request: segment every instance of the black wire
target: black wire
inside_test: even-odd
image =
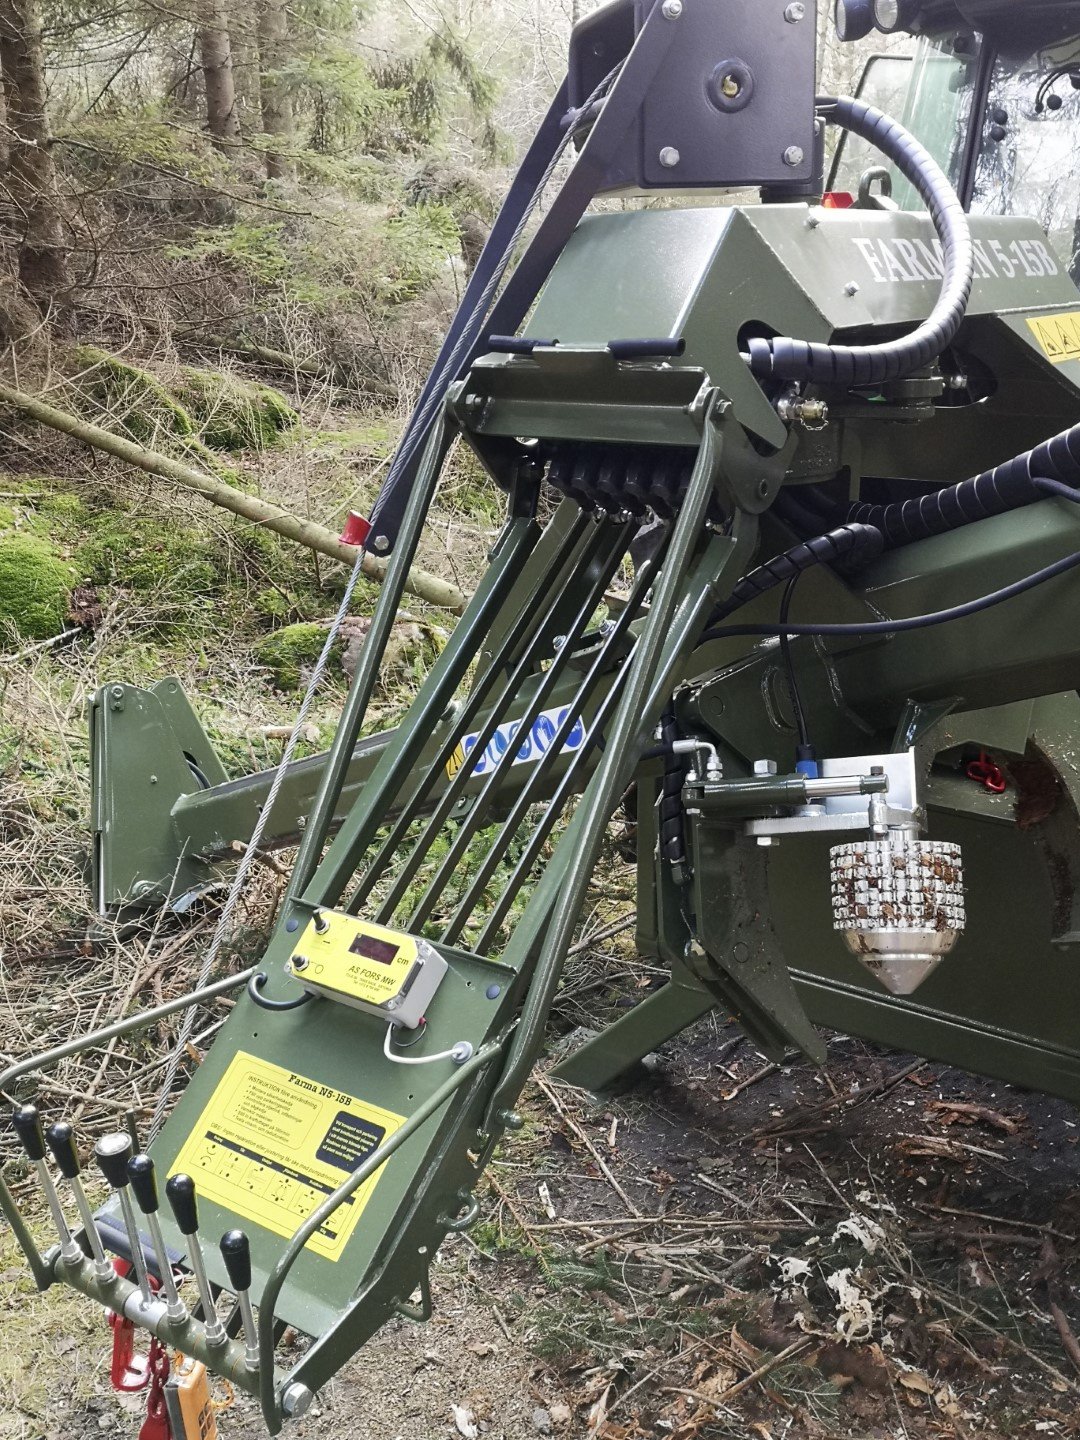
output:
[[[806,624],[721,626],[704,633],[700,643],[721,638],[750,637],[776,637],[782,634],[803,636],[844,637],[893,634],[926,628],[977,614],[1027,592],[1079,566],[1080,552],[1076,552],[1018,581],[982,597],[948,609],[923,615],[894,620],[837,624]],[[1074,492],[1067,497],[1080,501],[1080,496]],[[1057,482],[1038,482],[1047,487],[1054,486]]]
[[[806,716],[796,674],[791,648],[791,633],[783,627],[780,632],[780,647],[787,678],[800,745],[809,748],[811,744]],[[795,574],[785,588],[781,604],[779,618],[781,627],[787,626],[794,592],[801,574]]]

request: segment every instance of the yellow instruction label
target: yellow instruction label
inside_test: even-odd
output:
[[[287,1239],[370,1154],[404,1122],[403,1117],[242,1051],[236,1053],[170,1170],[192,1174],[199,1194]],[[346,1200],[308,1242],[307,1247],[327,1259],[338,1260],[382,1173],[377,1172]]]
[[[1080,312],[1069,312],[1026,319],[1027,323],[1046,356],[1055,363],[1080,359]]]

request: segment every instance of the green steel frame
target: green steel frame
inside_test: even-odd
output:
[[[795,642],[794,664],[819,750],[837,756],[915,750],[931,835],[961,840],[969,863],[971,932],[913,1000],[881,993],[836,942],[828,903],[826,839],[785,840],[777,852],[752,844],[740,821],[789,797],[795,730],[783,659],[774,641],[700,638],[742,576],[792,543],[774,505],[782,489],[823,482],[857,496],[864,476],[952,482],[1038,442],[1076,417],[1080,359],[1048,356],[1029,320],[1080,312],[1076,287],[1038,257],[1039,229],[1026,220],[984,219],[973,225],[985,262],[951,360],[993,372],[997,382],[975,405],[934,405],[931,384],[877,401],[838,395],[820,432],[787,424],[739,357],[746,324],[817,340],[894,331],[927,313],[935,283],[922,266],[883,286],[881,255],[932,254],[925,220],[887,212],[824,213],[785,207],[667,210],[591,216],[561,252],[525,336],[559,335],[560,348],[477,358],[427,430],[366,644],[329,754],[290,766],[263,834],[264,847],[299,845],[256,995],[250,969],[9,1068],[0,1089],[16,1097],[41,1069],[236,991],[236,1002],[151,1150],[163,1172],[173,1170],[235,1060],[246,1055],[299,1075],[303,1084],[375,1104],[398,1120],[288,1236],[249,1226],[259,1324],[257,1369],[234,1338],[212,1346],[199,1317],[175,1326],[161,1307],[139,1308],[136,1287],[39,1248],[2,1178],[0,1203],[41,1289],[59,1280],[139,1322],[258,1397],[270,1433],[280,1430],[297,1387],[319,1388],[390,1316],[429,1314],[428,1266],[442,1237],[476,1218],[476,1183],[500,1138],[519,1123],[512,1107],[536,1059],[608,821],[628,785],[639,791],[638,948],[669,968],[670,982],[560,1064],[561,1076],[596,1091],[621,1082],[644,1055],[717,1006],[735,1014],[765,1053],[823,1055],[823,1024],[1080,1100],[1080,1041],[1075,1030],[1080,909],[1080,588],[1071,576],[937,631]],[[167,901],[181,912],[253,834],[272,776],[229,779],[174,679],[149,689],[110,684],[92,702],[94,889],[101,912],[135,913]],[[359,738],[406,581],[448,450],[461,436],[507,495],[507,519],[480,585],[401,724],[388,734]],[[1080,550],[1080,515],[1051,499],[884,555],[852,577],[819,567],[800,582],[792,620],[899,619],[956,604]],[[298,996],[288,964],[305,926],[327,908],[428,937],[448,966],[411,1055],[424,1059],[467,1041],[468,1058],[406,1069],[388,1058],[379,1021],[328,1001],[268,1011]],[[594,621],[638,527],[630,513],[597,513],[570,497],[540,526],[540,453],[577,455],[577,447],[684,469],[684,484],[655,554],[640,567],[628,602],[598,627]],[[685,875],[659,858],[654,730],[671,705],[683,731],[713,745],[724,770],[719,796],[689,817]],[[671,41],[658,6],[633,52],[634,82],[585,144],[612,153]],[[1014,766],[1017,794],[994,798],[964,778],[964,757],[975,748]],[[684,340],[678,363],[615,359],[606,342],[646,335]],[[364,1192],[364,1211],[333,1260],[310,1243]],[[287,1374],[278,1365],[276,1335],[288,1323],[312,1339]],[[203,1225],[213,1235],[246,1217],[209,1198]],[[739,613],[749,622],[771,622],[776,600],[765,595]],[[518,742],[543,724],[548,744],[524,764]],[[775,760],[781,778],[747,785],[757,759]],[[579,192],[540,231],[546,237],[587,201]],[[1026,786],[1043,797],[1033,814],[1013,811]],[[211,1281],[227,1289],[223,1263],[207,1255]],[[1029,265],[990,263],[1013,248]],[[165,1237],[182,1254],[189,1243],[169,1225]]]

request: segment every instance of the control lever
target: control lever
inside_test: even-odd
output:
[[[60,1253],[65,1262],[80,1266],[86,1258],[67,1224],[57,1191],[45,1159],[45,1144],[40,1115],[35,1104],[24,1104],[15,1108],[13,1115],[13,1126],[28,1158],[35,1166],[42,1189],[46,1197],[60,1243]]]
[[[133,1144],[127,1132],[111,1132],[101,1137],[94,1146],[94,1157],[105,1178],[118,1198],[128,1238],[132,1262],[143,1303],[148,1306],[153,1298],[136,1218],[129,1191],[128,1162],[132,1156]]]
[[[127,1172],[131,1188],[150,1232],[160,1277],[166,1295],[168,1320],[178,1324],[184,1323],[188,1316],[187,1309],[179,1295],[157,1213],[160,1205],[154,1161],[147,1153],[133,1156],[127,1163]]]
[[[96,1278],[103,1283],[113,1283],[117,1277],[115,1269],[105,1254],[95,1219],[81,1180],[81,1169],[72,1125],[64,1120],[51,1123],[46,1132],[47,1143],[60,1172],[70,1185],[84,1230],[92,1253]]]
[[[204,1320],[206,1342],[211,1345],[224,1344],[227,1340],[227,1334],[217,1312],[206,1271],[198,1231],[199,1225],[197,1199],[194,1180],[187,1174],[177,1173],[166,1181],[166,1192],[178,1230],[188,1241],[188,1256],[198,1289]]]
[[[245,1232],[234,1228],[223,1235],[220,1242],[220,1248],[232,1290],[236,1297],[241,1313],[245,1340],[246,1366],[249,1371],[257,1371],[259,1363],[259,1351],[257,1334],[250,1296],[250,1289],[252,1277],[249,1240]]]

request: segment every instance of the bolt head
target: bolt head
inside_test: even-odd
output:
[[[674,168],[680,163],[681,157],[679,150],[672,146],[665,146],[660,150],[658,158],[661,165],[666,168]]]
[[[307,1386],[297,1382],[293,1382],[285,1386],[281,1399],[281,1406],[284,1414],[293,1418],[297,1418],[303,1415],[309,1408],[314,1397],[312,1392]]]
[[[797,24],[803,21],[806,16],[806,7],[802,0],[793,0],[793,3],[789,4],[785,10],[784,15],[786,21],[791,24]]]
[[[307,969],[310,962],[306,956],[300,955],[294,955],[292,958],[292,968],[296,971],[303,971]]]
[[[852,281],[847,283],[844,288],[846,296],[853,297],[859,293],[860,287],[857,282]]]
[[[384,553],[389,550],[390,542],[387,536],[380,534],[374,538],[373,547],[377,552]]]
[[[682,0],[663,0],[662,11],[664,18],[671,20],[679,19],[683,11],[683,7]]]
[[[754,761],[753,772],[755,776],[766,777],[774,776],[778,774],[778,763],[769,759],[759,759]]]
[[[805,153],[802,147],[797,145],[793,145],[784,150],[783,159],[784,164],[792,168],[797,168],[803,164],[805,157]]]

